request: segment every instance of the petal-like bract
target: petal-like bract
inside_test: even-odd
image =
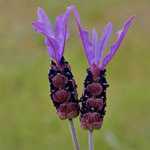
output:
[[[110,61],[117,51],[117,50],[120,46],[126,34],[134,19],[134,16],[129,18],[125,23],[123,27],[118,33],[118,37],[116,42],[112,45],[108,54],[102,60],[102,56],[103,52],[106,48],[112,32],[112,23],[110,22],[107,24],[103,31],[103,33],[100,39],[98,41],[98,35],[94,28],[94,30],[92,32],[92,36],[90,39],[89,32],[84,29],[81,25],[80,18],[79,14],[75,6],[72,6],[72,7],[75,17],[76,22],[79,30],[81,41],[82,41],[86,57],[90,66],[96,65],[103,70]]]
[[[106,56],[104,58],[102,62],[101,68],[102,67],[103,68],[107,67],[106,66],[111,60],[116,53],[121,44],[121,43],[123,40],[129,28],[132,24],[133,20],[134,20],[135,16],[133,16],[129,18],[124,24],[122,29],[120,30],[119,30],[117,39],[115,43],[111,46],[110,50]]]
[[[53,35],[52,25],[51,24],[48,17],[43,9],[39,7],[37,11],[37,21],[35,21],[32,23],[33,27],[36,31],[45,35],[46,37],[46,35],[49,36]]]
[[[55,28],[53,29],[51,24],[48,18],[48,17],[45,12],[42,8],[38,8],[37,15],[37,20],[32,23],[32,25],[35,31],[42,34],[45,38],[45,45],[47,46],[50,57],[54,60],[59,63],[62,57],[64,52],[65,42],[67,38],[68,34],[67,32],[68,30],[68,19],[71,11],[70,7],[68,7],[65,13],[57,17],[56,18]]]
[[[106,47],[112,32],[112,23],[110,23],[112,22],[108,23],[104,29],[102,37],[101,36],[100,40],[98,44],[98,47],[96,51],[95,59],[95,63],[98,64],[99,63],[102,56],[102,54]]]

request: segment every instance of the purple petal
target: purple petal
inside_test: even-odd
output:
[[[86,56],[90,65],[93,63],[94,59],[94,51],[92,47],[92,44],[89,37],[89,32],[80,27],[79,29],[80,33],[80,36],[82,41]]]
[[[106,47],[112,32],[112,24],[110,21],[106,26],[103,31],[103,34],[101,38],[100,39],[97,50],[96,51],[95,60],[96,64],[99,64],[100,60],[102,56],[102,54]]]
[[[34,21],[32,24],[32,25],[36,32],[43,34],[45,37],[45,45],[47,46],[48,50],[48,52],[51,58],[53,59],[57,59],[56,56],[56,50],[58,47],[57,41],[54,41],[56,40],[52,37],[53,35],[50,21],[49,21],[48,17],[45,12],[42,8],[38,8],[37,13],[37,17],[38,15],[37,21]]]
[[[92,44],[90,40],[90,37],[89,32],[80,26],[79,25],[79,30],[81,39],[83,44],[84,50],[85,53],[88,60],[89,64],[92,64],[92,62],[94,59],[94,51],[92,49]]]
[[[46,38],[45,37],[45,42],[44,40],[46,47],[47,45],[48,53],[51,59],[52,58],[54,60],[56,60],[56,54],[54,49],[51,44],[50,44],[48,39]]]
[[[45,45],[47,46],[49,55],[51,58],[58,61],[57,51],[59,48],[59,46],[57,42],[54,38],[50,37],[46,37],[48,38],[45,38]]]
[[[38,19],[37,17],[38,22],[40,22],[44,24],[45,30],[47,30],[48,35],[51,36],[49,35],[54,35],[52,28],[52,26],[48,17],[43,9],[39,7],[37,13]]]
[[[98,35],[95,29],[93,29],[92,32],[92,45],[95,56],[93,57],[96,58],[97,54],[98,44]],[[96,60],[94,60],[95,62],[92,63],[98,64],[96,62]]]
[[[61,15],[56,18],[55,33],[52,31],[52,27],[47,15],[46,15],[45,11],[41,8],[38,8],[37,15],[38,17],[36,22],[35,20],[32,24],[32,25],[35,30],[36,31],[44,35],[45,37],[45,43],[48,48],[48,52],[51,58],[52,58],[59,62],[61,59],[64,52],[64,48],[66,39],[68,35],[67,32],[68,28],[67,26],[68,20],[71,10],[71,9],[69,6],[66,11],[63,15]]]
[[[135,16],[130,17],[124,24],[123,27],[119,32],[117,40],[111,47],[109,52],[105,57],[102,62],[101,68],[105,68],[107,64],[111,61],[113,57],[116,53],[121,44],[121,43],[123,40],[129,28],[132,24],[133,20],[134,20]]]
[[[51,58],[57,60],[56,50],[60,47],[59,46],[53,35],[52,31],[51,30],[51,25],[46,14],[42,8],[38,8],[37,14],[38,18],[36,22],[35,20],[32,24],[32,25],[36,32],[37,31],[39,33],[43,34],[45,38],[45,45],[47,46],[48,50],[48,52]]]
[[[49,34],[49,33],[45,27],[46,26],[42,23],[38,21],[34,21],[32,24],[33,29],[37,32],[43,34],[44,36],[48,36]]]
[[[56,37],[60,47],[58,51],[58,59],[61,60],[61,58],[64,52],[65,43],[67,39],[69,34],[68,33],[68,19],[71,12],[70,6],[69,8],[68,6],[66,12],[62,15],[61,15],[56,18],[55,33],[55,37]]]
[[[89,64],[91,65],[94,59],[94,51],[92,51],[92,43],[90,42],[89,33],[89,32],[85,30],[85,29],[81,27],[80,18],[79,14],[75,6],[72,6],[72,8],[74,12],[75,18],[79,31],[80,35],[83,45],[86,56]]]
[[[63,38],[62,33],[63,31],[64,33],[64,25],[62,24],[63,22],[63,15],[58,16],[56,17],[55,30],[55,37],[56,37],[61,40]]]
[[[59,60],[61,60],[61,58],[64,52],[65,43],[66,39],[66,32],[67,32],[65,28],[67,27],[64,27],[64,15],[60,15],[62,16],[57,16],[56,20],[55,29],[55,36],[57,40],[59,43],[60,49],[58,51],[59,55],[58,53]]]

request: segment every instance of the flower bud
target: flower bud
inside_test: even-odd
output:
[[[59,88],[63,88],[66,84],[68,81],[67,79],[64,75],[58,74],[52,78],[52,82],[54,86],[54,87]]]
[[[53,99],[55,102],[62,103],[68,101],[70,98],[70,93],[63,89],[61,90],[56,91],[53,95]]]
[[[98,111],[102,110],[102,109],[104,105],[104,104],[102,99],[90,98],[89,98],[86,103],[87,105],[87,107],[92,108],[93,108]]]
[[[65,119],[71,119],[78,116],[79,114],[79,105],[76,103],[69,102],[61,104],[59,108],[57,110],[57,114],[59,115],[60,119],[64,120]]]
[[[92,83],[87,86],[87,90],[91,95],[96,96],[100,95],[102,92],[103,88],[100,83],[94,83],[96,82]]]
[[[101,118],[100,114],[95,112],[96,113],[87,113],[82,116],[80,122],[81,120],[81,127],[85,129],[94,130],[92,129],[97,129],[101,128],[103,120],[103,118]]]

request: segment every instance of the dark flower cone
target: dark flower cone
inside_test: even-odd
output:
[[[66,62],[64,58],[62,58],[60,63],[59,65],[53,61],[52,60],[48,75],[50,86],[50,96],[52,100],[55,107],[56,107],[57,113],[60,119],[64,120],[65,119],[71,119],[77,117],[79,114],[79,107],[78,100],[77,89],[76,91],[77,86],[74,79],[73,80],[73,76],[71,72],[70,66],[67,61]]]
[[[81,127],[85,129],[94,130],[92,129],[97,129],[101,128],[103,122],[104,114],[105,116],[106,98],[106,90],[108,86],[105,75],[106,70],[101,70],[98,68],[94,68],[91,70],[92,69],[87,69],[87,76],[84,83],[84,90],[83,94],[81,98],[81,113],[80,117]]]

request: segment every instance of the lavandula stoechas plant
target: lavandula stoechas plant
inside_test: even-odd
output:
[[[131,25],[134,18],[134,16],[130,17],[124,24],[122,28],[117,33],[117,39],[111,46],[108,52],[105,57],[103,57],[103,53],[107,45],[112,32],[112,23],[110,22],[107,24],[103,31],[103,35],[99,38],[97,33],[95,29],[92,30],[91,36],[90,38],[90,33],[87,31],[81,26],[80,17],[78,13],[76,8],[74,6],[74,12],[82,43],[83,43],[84,51],[88,61],[89,67],[87,70],[87,74],[86,78],[84,82],[84,90],[81,99],[82,106],[81,107],[81,113],[80,117],[81,125],[82,128],[90,130],[97,129],[101,128],[103,122],[104,114],[105,116],[106,96],[106,92],[108,85],[106,78],[106,68],[108,64],[116,53],[128,30]]]
[[[75,6],[68,6],[65,13],[61,15],[56,18],[55,29],[53,30],[50,22],[47,15],[42,8],[39,8],[37,13],[38,19],[32,23],[33,27],[36,31],[44,36],[45,40],[45,45],[47,46],[49,55],[51,59],[51,64],[49,70],[48,77],[50,85],[50,95],[54,105],[56,107],[57,113],[60,119],[69,119],[70,124],[73,138],[76,150],[79,150],[79,145],[77,141],[75,129],[73,124],[72,119],[78,116],[80,110],[80,117],[81,127],[89,130],[89,149],[93,150],[92,133],[93,129],[97,129],[101,128],[103,121],[105,113],[106,101],[106,92],[108,85],[106,78],[106,68],[108,64],[116,53],[122,42],[127,32],[133,21],[134,16],[129,18],[124,24],[122,28],[117,33],[117,40],[111,45],[109,50],[105,57],[103,53],[107,46],[110,37],[112,32],[112,24],[113,23],[109,22],[104,29],[101,37],[99,39],[97,33],[95,29],[93,29],[90,38],[90,33],[81,26],[80,17],[77,10]],[[80,36],[88,62],[89,66],[87,70],[87,74],[86,78],[84,82],[84,90],[82,95],[80,99],[81,105],[81,109],[79,108],[78,97],[76,88],[77,88],[75,81],[73,77],[69,63],[65,59],[63,55],[64,51],[65,43],[69,36],[68,31],[68,19],[70,14],[73,10]]]
[[[69,63],[65,60],[64,55],[63,57],[64,51],[65,43],[69,36],[68,31],[68,19],[71,11],[70,7],[68,7],[65,13],[59,16],[57,16],[55,24],[55,28],[53,29],[48,17],[45,12],[42,8],[38,8],[37,15],[37,20],[32,23],[33,28],[39,33],[40,33],[44,36],[45,40],[45,45],[47,46],[49,55],[51,59],[51,64],[49,68],[48,79],[49,79],[50,89],[50,95],[54,105],[56,107],[57,113],[60,119],[64,120],[65,119],[69,119],[72,132],[72,135],[74,139],[75,145],[77,150],[79,150],[79,145],[78,145],[74,126],[73,125],[72,119],[78,116],[79,114],[79,110],[78,97],[76,88],[77,88],[75,81],[73,77]]]

